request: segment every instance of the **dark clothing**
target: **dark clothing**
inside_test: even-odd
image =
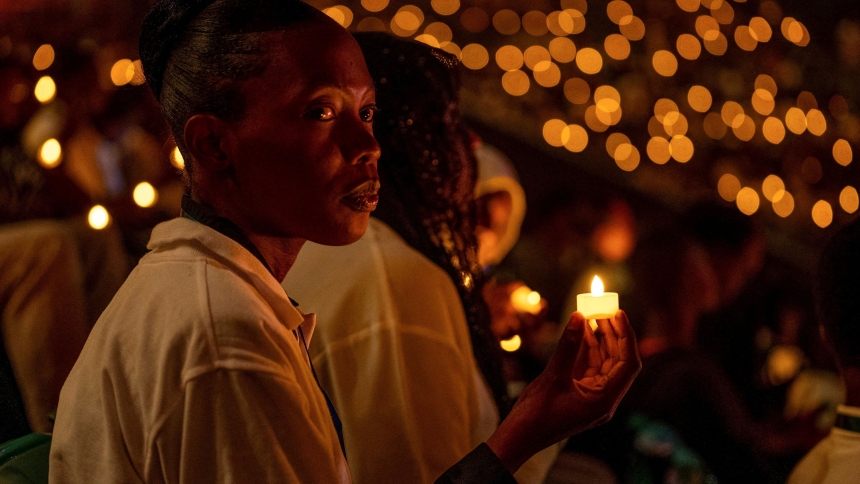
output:
[[[436,480],[434,484],[513,484],[517,482],[510,473],[505,469],[500,460],[486,444],[482,443]]]

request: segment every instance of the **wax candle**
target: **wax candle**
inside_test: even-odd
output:
[[[591,293],[577,295],[577,310],[582,313],[585,319],[589,320],[592,330],[596,329],[596,323],[590,320],[603,319],[607,319],[615,315],[619,308],[618,293],[605,293],[603,284],[599,277],[595,275],[591,287]]]
[[[511,295],[511,303],[516,310],[521,313],[528,313],[536,315],[540,313],[541,309],[541,298],[540,294],[524,285],[514,290]]]

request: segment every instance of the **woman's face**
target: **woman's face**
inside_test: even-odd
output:
[[[367,229],[370,211],[376,207],[378,185],[377,166],[380,150],[372,132],[372,120],[375,108],[375,90],[359,47],[351,35],[337,25],[313,22],[288,31],[271,33],[270,63],[262,74],[243,83],[242,93],[245,97],[245,111],[242,119],[234,124],[237,148],[234,178],[238,197],[238,209],[247,227],[261,234],[282,237],[297,237],[328,245],[339,245],[355,242]]]

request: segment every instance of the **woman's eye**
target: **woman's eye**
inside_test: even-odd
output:
[[[313,119],[323,121],[327,121],[331,120],[335,118],[335,112],[332,108],[328,107],[319,107],[313,109],[308,112],[309,116]]]
[[[361,114],[361,119],[365,122],[372,122],[374,118],[376,111],[379,109],[375,107],[370,107],[362,110],[360,114]]]

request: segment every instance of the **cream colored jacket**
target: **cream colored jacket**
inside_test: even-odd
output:
[[[62,391],[51,452],[50,475],[51,483],[344,483],[350,480],[325,400],[307,364],[307,357],[292,331],[301,325],[307,338],[313,330],[314,316],[299,313],[261,262],[235,241],[201,224],[187,219],[176,219],[156,226],[148,247],[152,251],[143,257],[95,326]]]

